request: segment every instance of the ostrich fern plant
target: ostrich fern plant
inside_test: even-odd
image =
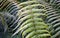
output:
[[[60,12],[59,14],[60,10],[59,12],[60,8],[59,10],[60,6],[59,7],[60,3],[59,5],[60,1],[58,0],[29,0],[23,1],[25,0],[21,1],[20,2],[20,3],[12,1],[12,2],[8,0],[1,0],[0,3],[0,7],[1,5],[0,9],[0,13],[1,15],[0,14],[2,24],[5,26],[3,26],[4,28],[4,32],[6,32],[7,36],[6,38],[60,38]],[[5,11],[7,13],[1,13]],[[6,37],[2,37],[0,38],[4,38]],[[2,14],[4,16],[1,16]],[[57,8],[57,6],[58,6],[58,7]],[[7,33],[8,33],[8,34],[7,35]],[[9,35],[9,36],[8,37],[8,35]]]

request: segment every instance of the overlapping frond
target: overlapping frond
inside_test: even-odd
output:
[[[50,32],[47,29],[48,28],[48,25],[44,22],[44,20],[46,16],[45,12],[47,11],[45,10],[45,6],[39,3],[39,4],[38,3],[33,3],[33,2],[36,2],[34,1],[32,2],[30,1],[28,2],[28,4],[26,2],[21,3],[20,6],[22,6],[22,8],[19,10],[19,13],[17,14],[19,16],[20,19],[17,26],[13,29],[13,31],[17,29],[17,31],[12,35],[13,36],[20,32],[22,34],[22,38],[50,38],[51,37]],[[26,5],[26,6],[23,6],[23,5]],[[17,29],[18,28],[18,29]]]
[[[22,36],[21,38],[60,38],[60,13],[59,12],[60,12],[60,0],[29,0],[29,1],[22,2],[20,4],[16,2],[10,1],[10,0],[0,0],[0,14],[5,15],[2,17],[3,19],[2,19],[2,24],[4,24],[5,23],[7,26],[5,26],[5,31],[6,29],[11,32],[14,32],[12,33],[13,35],[12,36],[15,36],[17,34],[20,33],[21,36]],[[6,27],[8,27],[6,28]],[[4,17],[4,18],[3,18]],[[49,27],[49,28],[48,27]],[[7,29],[8,28],[8,29]],[[11,31],[10,30],[11,30]],[[51,33],[51,34],[50,34]]]

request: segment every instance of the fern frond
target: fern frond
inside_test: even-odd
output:
[[[19,32],[22,33],[22,38],[32,38],[33,37],[34,38],[35,37],[35,38],[40,38],[41,37],[41,38],[44,37],[45,38],[51,37],[50,32],[47,29],[48,28],[48,25],[46,24],[45,23],[42,18],[46,16],[45,12],[47,11],[45,10],[45,6],[41,4],[33,4],[33,5],[28,5],[24,7],[20,10],[18,11],[25,10],[17,14],[19,15],[20,20],[19,20],[18,25],[13,29],[13,31],[17,29],[17,31],[12,36],[16,35],[17,33],[19,33]],[[36,8],[36,6],[39,6],[40,8],[39,8],[38,7]],[[41,7],[44,7],[41,9]],[[32,8],[30,9],[30,7]],[[23,17],[21,18],[21,17]],[[41,7],[40,7],[41,6]],[[27,9],[28,8],[28,9]],[[27,9],[27,10],[26,10]],[[20,27],[19,26],[20,26]],[[19,28],[18,28],[19,27]],[[18,29],[17,28],[18,28]]]

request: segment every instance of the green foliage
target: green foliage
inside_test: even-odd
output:
[[[17,29],[17,31],[12,36],[16,35],[17,33],[19,33],[19,32],[22,34],[22,38],[50,38],[51,37],[50,32],[47,29],[48,28],[48,25],[47,24],[45,24],[44,20],[46,16],[45,12],[47,11],[45,10],[45,6],[41,4],[39,4],[39,2],[36,2],[36,1],[27,1],[27,2],[20,3],[19,6],[21,6],[21,9],[19,10],[19,13],[17,14],[19,16],[19,18],[21,18],[18,23],[18,25],[13,29],[13,31]],[[21,18],[22,16],[23,18]],[[23,16],[24,16],[24,17]],[[44,19],[43,18],[44,18]],[[22,23],[22,24],[21,24]],[[19,27],[20,26],[20,27]],[[19,28],[18,28],[19,27]],[[18,29],[17,28],[18,28]]]
[[[60,10],[60,4],[59,3],[60,1],[59,0],[16,0],[20,2],[19,4],[17,2],[15,3],[7,0],[0,1],[1,4],[1,7],[0,7],[0,16],[2,20],[2,23],[4,25],[5,28],[4,28],[4,31],[7,31],[8,34],[7,34],[7,38],[60,38],[60,13],[59,12],[60,12],[59,10]],[[14,15],[16,13],[14,9],[14,8],[17,9],[15,8],[17,6],[17,8],[19,8],[17,14],[15,16]],[[13,21],[11,23],[8,24],[6,21],[6,20],[10,19],[10,21]],[[17,17],[16,21],[15,18],[11,20],[11,18],[12,16]],[[5,19],[4,15],[7,15],[7,17],[10,17],[8,19]],[[5,13],[2,13],[3,11],[7,11],[6,14]],[[9,4],[11,7],[9,7]],[[16,25],[14,25],[15,23]],[[15,27],[13,28],[13,26]],[[13,12],[13,13],[10,12]],[[9,15],[12,14],[12,15]],[[1,14],[3,14],[1,15]],[[4,1],[4,2],[3,2]],[[15,6],[14,5],[15,5]],[[11,9],[10,9],[11,8]],[[7,13],[8,12],[8,13]],[[14,13],[14,14],[13,14]],[[16,23],[17,23],[17,24]],[[10,24],[10,25],[9,25]],[[11,36],[12,35],[12,36]]]

